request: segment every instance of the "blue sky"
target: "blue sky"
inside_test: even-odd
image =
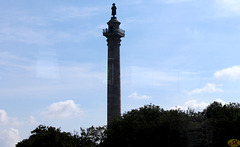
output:
[[[106,97],[107,46],[106,39],[102,34],[102,29],[106,28],[111,16],[111,6],[114,1],[117,7],[117,18],[122,23],[120,27],[126,31],[126,36],[121,41],[122,113],[152,103],[165,109],[178,108],[184,109],[191,108],[201,111],[210,103],[216,100],[224,103],[239,102],[240,68],[239,58],[240,26],[240,2],[236,0],[135,0],[129,1],[125,0],[117,1],[102,0],[80,1],[38,0],[34,1],[26,0],[17,1],[10,0],[1,2],[0,13],[0,147],[13,147],[15,143],[29,136],[31,131],[40,124],[60,127],[65,131],[79,131],[79,127],[101,126],[106,124]]]

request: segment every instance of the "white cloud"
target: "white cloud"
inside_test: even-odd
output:
[[[5,110],[0,110],[0,124],[6,124],[8,122],[8,118],[7,113]]]
[[[19,130],[15,127],[19,127],[25,125],[32,125],[34,121],[36,124],[36,120],[32,117],[31,116],[29,122],[21,122],[19,121],[15,118],[9,117],[6,111],[4,110],[0,110],[0,146],[3,147],[15,147],[15,144],[20,141],[20,135]]]
[[[0,131],[0,146],[3,147],[15,147],[16,143],[20,141],[20,138],[18,129],[12,128],[8,128],[10,129],[5,129]]]
[[[73,116],[80,115],[83,113],[82,111],[77,104],[75,104],[73,100],[65,100],[67,101],[63,101],[51,104],[48,108],[47,106],[47,108],[42,114],[47,116],[47,117],[51,119],[58,118],[62,119]]]
[[[0,110],[0,147],[15,147],[15,144],[20,141],[20,134],[19,129],[23,129],[23,128],[31,126],[31,127],[39,124],[33,116],[30,116],[29,120],[24,122],[19,121],[15,118],[11,117],[10,118],[5,110]]]
[[[145,95],[138,95],[137,92],[135,92],[133,93],[128,96],[128,98],[137,99],[149,99],[152,97]]]
[[[172,109],[176,109],[185,110],[192,109],[196,112],[200,112],[204,110],[203,109],[207,108],[207,107],[210,103],[202,101],[203,102],[198,102],[195,100],[190,100],[186,102],[185,102],[183,106],[176,106],[173,108],[169,108]],[[221,99],[218,99],[214,100],[214,101],[222,103],[224,105],[227,103]]]
[[[23,122],[17,121],[16,118],[13,118],[8,116],[6,111],[4,110],[0,110],[0,125],[3,126],[10,126],[8,125],[13,126],[18,126],[22,124],[23,124]]]
[[[191,90],[193,91],[188,92],[189,95],[195,94],[206,93],[213,93],[218,92],[222,92],[224,91],[220,88],[217,88],[215,84],[211,83],[207,83],[203,88],[198,88]]]
[[[19,121],[15,118],[11,117],[10,118],[5,110],[0,110],[0,125],[3,126],[19,126],[25,124],[24,122]]]
[[[216,3],[219,7],[221,11],[221,14],[226,16],[233,15],[240,15],[240,1],[238,0],[215,0]]]
[[[217,71],[214,73],[214,77],[220,79],[226,79],[235,80],[240,79],[240,66],[233,66],[225,69],[219,70],[221,71]]]
[[[197,101],[195,100],[190,100],[186,102],[185,103],[183,106],[175,106],[175,108],[169,108],[172,109],[177,109],[184,110],[188,110],[189,108],[195,110],[197,113],[197,111],[201,111],[206,108],[209,104],[210,103],[203,102],[197,103]]]
[[[220,103],[224,105],[227,103],[221,99],[216,99],[215,101]]]

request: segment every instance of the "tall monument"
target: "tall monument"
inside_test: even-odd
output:
[[[104,29],[103,32],[103,36],[107,37],[108,53],[108,63],[107,84],[107,123],[109,124],[113,119],[121,116],[121,92],[120,71],[120,47],[121,37],[125,37],[125,31],[120,29],[119,27],[120,23],[117,19],[116,16],[116,7],[114,2],[112,5],[112,16],[110,20],[107,24],[108,24],[108,28]]]

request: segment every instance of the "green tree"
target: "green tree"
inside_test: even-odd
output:
[[[240,111],[240,104],[238,103],[232,103],[224,105],[218,102],[214,102],[208,106],[202,113],[204,117],[204,122],[206,125],[208,130],[210,130],[209,133],[213,135],[209,136],[213,146],[222,146],[222,145],[227,143],[229,139],[239,139],[240,137]]]
[[[186,111],[176,110],[164,110],[158,106],[152,105],[146,105],[138,109],[135,109],[125,113],[120,117],[114,120],[107,127],[90,127],[86,129],[80,128],[80,133],[76,132],[72,134],[67,132],[61,132],[60,128],[48,127],[41,125],[32,131],[30,137],[18,143],[15,147],[140,147],[144,146],[153,147],[157,146],[178,147],[192,146],[196,147],[213,146],[226,146],[229,139],[240,139],[240,103],[232,103],[224,105],[218,102],[214,102],[201,112],[197,113],[190,109]]]
[[[65,132],[61,132],[60,128],[57,129],[53,127],[48,127],[41,125],[39,125],[36,129],[31,132],[31,136],[29,138],[22,141],[17,144],[16,147],[75,147],[77,144],[75,138],[69,133]]]
[[[105,127],[91,127],[86,129],[80,128],[80,136],[78,132],[76,132],[72,135],[71,133],[67,132],[61,132],[60,128],[56,129],[55,127],[50,127],[42,125],[39,125],[38,127],[31,132],[31,136],[27,139],[25,139],[17,144],[16,147],[96,147],[100,145],[105,137]]]
[[[79,135],[76,135],[79,140],[80,144],[81,147],[96,147],[100,146],[100,143],[101,145],[103,141],[106,137],[106,134],[105,133],[106,127],[96,127],[96,128],[92,126],[92,127],[87,128],[86,130],[82,128],[80,128],[81,132],[79,137]]]
[[[103,145],[108,147],[113,146],[129,147],[150,146],[148,147],[157,146],[185,146],[187,142],[186,132],[188,124],[188,115],[183,112],[179,110],[175,110],[165,111],[158,106],[152,105],[146,105],[138,109],[133,110],[124,114],[121,118],[114,120],[108,127],[106,133],[107,133],[107,137],[103,144]]]

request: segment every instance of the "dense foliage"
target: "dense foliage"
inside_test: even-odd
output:
[[[197,113],[192,110],[183,111],[179,110],[164,110],[158,106],[152,105],[147,105],[138,109],[132,110],[128,112],[108,125],[107,129],[104,127],[92,127],[85,129],[80,128],[80,133],[75,133],[73,134],[65,132],[61,132],[61,130],[53,127],[39,126],[31,132],[32,134],[29,138],[18,143],[16,147],[84,147],[139,147],[144,146],[153,147],[158,146],[181,147],[192,146],[196,147],[213,146],[227,146],[228,139],[240,139],[240,104],[236,103],[232,103],[225,105],[217,102],[213,102],[202,112]]]
[[[211,135],[210,137],[209,135],[209,139],[214,146],[221,146],[226,143],[230,139],[236,139],[240,140],[240,104],[238,103],[231,103],[227,105],[223,105],[220,103],[214,102],[209,106],[202,112],[203,118],[204,121]]]
[[[104,143],[105,146],[116,146],[123,147],[132,146],[136,147],[141,146],[160,146],[158,145],[165,146],[185,146],[187,142],[186,143],[187,137],[185,133],[188,125],[188,115],[178,110],[165,111],[157,106],[149,105],[137,110],[133,110],[123,115],[122,118],[116,120],[108,126],[107,132],[108,136]]]
[[[16,147],[96,147],[100,145],[103,140],[105,136],[104,137],[105,134],[103,133],[105,129],[105,127],[98,127],[96,128],[92,126],[92,127],[85,129],[80,128],[81,132],[79,135],[76,131],[74,134],[73,134],[66,132],[62,132],[59,127],[58,129],[57,129],[53,127],[48,127],[41,125],[31,132],[31,136],[29,138],[22,141],[17,144]]]

